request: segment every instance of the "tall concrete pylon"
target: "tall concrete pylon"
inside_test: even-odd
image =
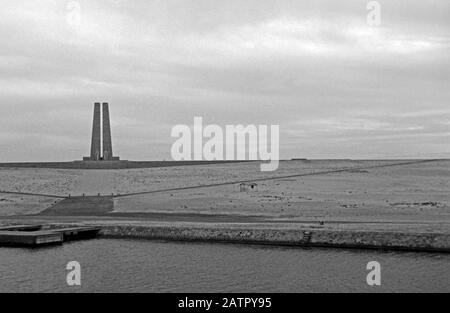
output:
[[[90,158],[91,160],[95,160],[97,161],[101,159],[101,112],[100,103],[95,103],[94,108],[93,128],[92,132],[91,153]]]
[[[107,160],[108,161],[113,160],[112,142],[111,133],[110,119],[109,108],[109,104],[107,103],[103,103],[103,160]]]
[[[84,157],[83,160],[86,161],[120,161],[119,157],[113,157],[112,143],[111,128],[110,121],[109,104],[105,102],[104,104],[99,103],[95,103],[94,108],[94,114],[92,136],[91,149],[91,153],[89,157]]]

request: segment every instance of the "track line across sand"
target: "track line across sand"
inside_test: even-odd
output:
[[[325,175],[329,174],[347,172],[347,171],[362,170],[390,167],[432,162],[439,161],[439,159],[433,159],[431,160],[419,160],[379,165],[360,167],[354,167],[336,170],[322,171],[318,172],[294,174],[290,175],[251,179],[211,184],[191,186],[156,190],[133,193],[121,194],[112,195],[115,198],[119,198],[150,194],[159,193],[179,191],[203,188],[211,188],[215,187],[239,184],[274,180],[301,177]],[[0,190],[0,194],[8,194],[30,196],[35,196],[51,198],[66,199],[69,197],[65,196],[48,194],[30,193],[22,192],[4,191]]]
[[[4,191],[0,190],[0,194],[8,194],[17,195],[30,196],[34,196],[52,198],[64,199],[69,198],[65,196],[46,194],[30,193],[22,192]]]
[[[277,176],[244,180],[235,181],[220,183],[191,186],[157,190],[141,192],[114,195],[114,198],[119,198],[136,196],[149,194],[170,192],[187,190],[205,188],[209,188],[216,187],[239,184],[244,183],[249,183],[274,180],[292,178],[311,176],[325,175],[329,174],[347,172],[347,171],[362,170],[381,168],[396,166],[400,166],[423,163],[439,161],[437,158],[432,160],[419,160],[404,162],[370,166],[360,167],[354,167],[336,170],[332,170],[316,172],[308,173],[295,174],[282,176]]]

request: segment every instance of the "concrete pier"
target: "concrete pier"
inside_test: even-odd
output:
[[[101,229],[98,227],[87,227],[53,228],[51,227],[44,230],[41,225],[13,225],[13,226],[0,227],[0,246],[25,247],[37,247],[49,245],[61,244],[68,241],[91,239],[96,237]]]
[[[63,244],[63,234],[51,231],[36,231],[32,232],[18,231],[0,231],[0,246],[6,246],[29,247],[36,247],[48,245]]]
[[[0,227],[0,232],[7,231],[14,231],[25,232],[38,231],[42,229],[42,225],[38,224],[36,225],[16,225],[10,226]]]
[[[50,230],[54,233],[62,234],[64,242],[78,240],[91,239],[97,237],[101,229],[100,227],[71,227],[73,228],[52,229]]]

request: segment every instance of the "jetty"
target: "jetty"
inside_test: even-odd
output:
[[[52,245],[59,245],[65,242],[70,241],[91,239],[97,236],[101,229],[100,227],[79,227],[63,228],[43,229],[43,225],[14,225],[12,226],[0,227],[0,246],[19,247],[38,247]]]
[[[0,227],[0,232],[9,231],[27,232],[28,231],[37,231],[42,229],[42,225],[39,224],[35,225],[16,225]]]

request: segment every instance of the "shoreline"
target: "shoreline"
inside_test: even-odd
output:
[[[450,253],[450,232],[441,232],[371,229],[373,230],[351,229],[329,229],[317,228],[306,225],[278,225],[266,223],[255,224],[227,223],[218,223],[206,224],[202,223],[148,222],[144,224],[138,221],[117,221],[81,220],[49,221],[29,219],[26,225],[41,225],[43,230],[49,230],[68,227],[96,227],[101,229],[98,234],[98,238],[112,239],[155,240],[162,241],[185,242],[222,243],[248,245],[263,245],[308,248],[324,248],[369,250],[440,253]],[[0,224],[0,226],[7,226],[24,225],[24,220],[13,220]]]
[[[282,246],[310,248],[334,248],[414,252],[450,253],[450,234],[442,233],[417,233],[374,231],[336,230],[306,229],[256,228],[256,227],[244,229],[228,225],[203,227],[199,226],[149,225],[145,226],[127,225],[106,225],[83,223],[69,226],[93,226],[100,227],[99,238],[110,239],[157,240],[180,242],[190,242],[219,243]],[[69,224],[51,224],[46,227],[54,228]]]

